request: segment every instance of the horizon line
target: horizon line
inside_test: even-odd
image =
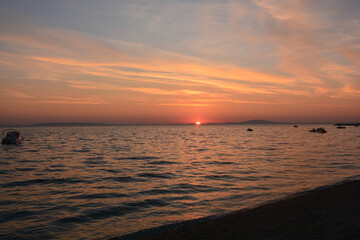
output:
[[[196,122],[180,123],[113,123],[91,122],[41,122],[39,123],[30,123],[24,124],[26,123],[12,124],[0,124],[0,127],[9,127],[13,126],[22,127],[34,127],[39,126],[37,127],[48,126],[144,126],[167,125],[196,125]],[[248,121],[243,121],[235,122],[237,121],[225,122],[209,122],[201,123],[201,125],[225,125],[248,124],[256,124],[260,125],[262,124],[266,125],[281,124],[351,124],[360,125],[360,121],[341,121],[337,122],[333,121],[325,121],[303,122],[278,122],[266,120],[247,120]],[[256,121],[261,121],[257,123]]]

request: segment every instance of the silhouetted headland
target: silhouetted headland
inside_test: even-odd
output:
[[[284,123],[270,121],[264,120],[248,120],[250,121],[238,122],[228,122],[224,124],[282,124]]]
[[[43,127],[54,127],[59,126],[59,127],[76,126],[106,126],[109,124],[99,123],[81,122],[55,122],[53,123],[41,123],[33,124],[30,126]]]
[[[333,125],[336,126],[357,126],[355,127],[360,126],[360,123],[337,123]]]

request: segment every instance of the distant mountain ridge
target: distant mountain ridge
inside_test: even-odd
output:
[[[80,122],[55,122],[53,123],[40,123],[30,125],[32,126],[50,126],[48,127],[57,126],[90,126],[106,126],[107,124],[102,123],[98,123]]]
[[[224,124],[281,124],[283,123],[270,121],[264,120],[247,120],[249,121],[239,122],[229,122]]]

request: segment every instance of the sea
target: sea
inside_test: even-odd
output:
[[[252,207],[276,199],[348,179],[360,175],[360,127],[349,126],[344,129],[339,129],[329,124],[301,124],[296,127],[290,124],[277,124],[273,125],[199,125],[103,126],[35,127],[18,127],[25,139],[24,143],[16,146],[4,145],[0,146],[0,239],[107,239],[132,233],[145,229],[211,216],[219,216],[230,212]],[[313,133],[308,130],[319,127],[325,128],[328,133]],[[254,131],[246,131],[250,127]]]

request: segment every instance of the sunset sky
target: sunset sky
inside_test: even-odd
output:
[[[360,0],[241,0],[236,1],[210,0],[206,1],[188,0],[122,0],[116,1],[100,0],[0,0],[0,124],[16,124],[46,122],[158,123],[222,122],[258,119],[286,122],[319,122],[360,121]]]

